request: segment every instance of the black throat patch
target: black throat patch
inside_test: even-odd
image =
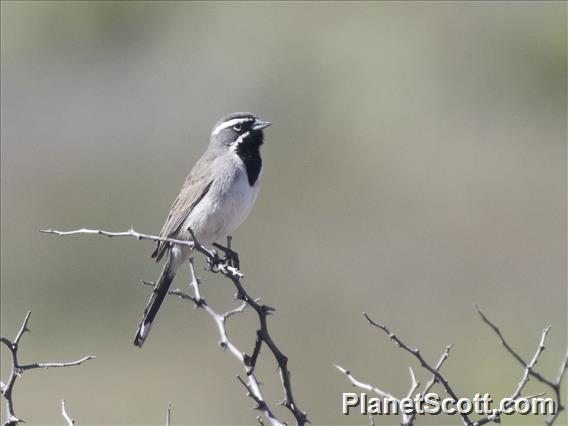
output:
[[[247,173],[249,185],[253,186],[256,182],[259,176],[261,170],[262,164],[260,153],[260,148],[263,143],[263,135],[262,131],[255,131],[242,140],[236,147],[236,152],[243,162]]]

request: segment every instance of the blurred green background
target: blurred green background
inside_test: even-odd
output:
[[[63,361],[94,353],[98,359],[70,369],[31,372],[20,379],[15,390],[16,412],[30,424],[63,424],[58,402],[62,397],[79,424],[163,424],[168,401],[172,402],[174,424],[252,424],[256,415],[235,376],[243,372],[236,360],[219,348],[215,325],[207,315],[178,300],[169,300],[142,351],[130,343],[149,294],[137,281],[156,278],[161,268],[150,261],[151,243],[83,236],[62,239],[38,233],[38,229],[89,227],[157,233],[186,175],[205,148],[211,127],[221,115],[249,109],[275,124],[266,132],[264,186],[250,218],[234,235],[250,293],[278,309],[270,321],[273,336],[290,359],[295,396],[314,424],[363,424],[366,417],[340,415],[341,394],[353,389],[332,364],[348,366],[353,374],[402,397],[409,387],[408,365],[413,365],[423,384],[429,377],[413,360],[362,319],[362,310],[391,327],[433,362],[449,342],[456,345],[443,370],[462,396],[488,392],[495,398],[509,396],[523,373],[471,307],[477,301],[525,358],[533,354],[545,324],[553,327],[537,370],[555,376],[567,345],[566,250],[566,2],[313,3],[13,2],[1,2],[2,76],[1,332],[12,337],[30,308],[32,334],[23,337],[21,361]],[[204,293],[219,310],[232,306],[233,287],[227,282],[203,272]],[[250,312],[231,321],[229,330],[241,349],[252,351],[255,319]],[[264,350],[259,372],[268,402],[282,398],[274,362]],[[519,416],[504,419],[505,424],[542,424],[542,419]],[[418,424],[458,424],[457,417],[428,417]],[[2,348],[2,375],[5,379],[9,360]],[[399,424],[398,417],[376,419],[378,424]],[[526,393],[546,390],[532,380]],[[282,419],[291,420],[285,409],[275,408]],[[184,287],[187,273],[174,284]]]

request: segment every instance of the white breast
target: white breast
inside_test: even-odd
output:
[[[195,232],[197,237],[202,243],[209,244],[213,242],[219,242],[223,244],[226,236],[232,234],[246,219],[254,206],[258,193],[262,174],[262,170],[254,186],[250,186],[244,165],[236,154],[227,160],[217,162],[213,166],[216,170],[216,178],[207,194],[188,217],[184,226],[190,226]]]

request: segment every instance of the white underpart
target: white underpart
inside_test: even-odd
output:
[[[248,117],[244,117],[246,118],[240,118],[234,119],[224,122],[220,124],[213,130],[212,135],[216,135],[222,131],[223,130],[230,127],[247,122],[254,121],[254,118]]]
[[[213,161],[211,166],[214,170],[212,175],[217,177],[211,186],[208,192],[189,215],[181,227],[180,239],[190,239],[190,235],[184,231],[189,227],[195,232],[197,238],[201,243],[208,244],[215,242],[223,243],[226,236],[231,234],[245,221],[253,207],[258,194],[262,173],[262,167],[258,178],[253,186],[249,185],[248,177],[244,163],[235,152],[230,151],[230,155],[225,155]],[[181,262],[185,261],[190,254],[182,249],[178,255]]]

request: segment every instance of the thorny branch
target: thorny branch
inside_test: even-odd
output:
[[[223,314],[219,314],[212,308],[208,304],[205,298],[201,295],[199,286],[201,282],[195,270],[193,259],[189,259],[189,264],[191,276],[191,281],[189,285],[194,294],[187,293],[179,289],[170,290],[168,294],[193,303],[195,307],[205,310],[215,322],[217,326],[220,338],[220,346],[225,349],[228,349],[230,353],[238,359],[245,369],[248,379],[248,384],[239,376],[236,377],[245,387],[249,396],[256,402],[258,411],[259,409],[273,425],[284,425],[274,415],[265,401],[260,390],[260,383],[256,377],[250,364],[248,355],[241,351],[233,344],[228,335],[226,327],[226,320],[235,314],[243,312],[247,305],[243,303],[238,307]],[[146,281],[141,282],[146,285],[154,286],[154,283]]]
[[[237,299],[241,300],[255,311],[259,320],[259,328],[257,332],[257,340],[251,357],[243,353],[243,362],[248,367],[249,385],[253,391],[251,397],[260,393],[249,379],[254,372],[257,358],[262,346],[266,345],[272,353],[278,365],[284,396],[282,403],[293,415],[298,425],[303,426],[308,422],[307,414],[301,410],[294,399],[291,382],[291,374],[288,368],[288,359],[275,343],[269,332],[267,318],[274,309],[259,302],[250,296],[243,286],[241,280],[243,276],[238,269],[230,265],[230,263],[219,258],[216,252],[205,247],[197,241],[191,229],[189,229],[193,241],[184,241],[139,233],[133,229],[123,232],[111,232],[103,230],[83,228],[71,231],[43,230],[42,232],[64,236],[78,234],[87,234],[104,235],[110,237],[131,237],[141,240],[159,241],[186,246],[204,255],[209,263],[212,272],[219,273],[230,280],[237,290]],[[202,299],[197,293],[192,301],[198,305]],[[226,346],[234,355],[238,356],[230,346]]]
[[[398,400],[398,398],[387,392],[382,390],[377,387],[373,385],[362,382],[352,376],[350,370],[344,368],[338,365],[335,365],[336,368],[344,374],[345,374],[353,386],[366,390],[373,392],[380,397],[389,399]]]
[[[423,357],[418,349],[413,349],[406,345],[396,334],[392,332],[384,325],[373,321],[366,313],[362,313],[370,324],[380,329],[399,347],[408,352],[416,358],[422,367],[429,371],[435,378],[436,382],[440,383],[444,388],[448,395],[457,401],[459,398],[457,394],[444,376],[434,367],[429,364]],[[472,423],[469,417],[466,413],[460,413],[464,425],[471,425]]]
[[[445,351],[444,351],[435,367],[436,371],[439,371],[445,361],[448,359],[450,351],[454,345],[450,345],[446,346]],[[436,376],[432,374],[432,377],[429,382],[428,381],[422,391],[422,395],[427,394],[430,390],[437,382]],[[413,425],[416,415],[416,411],[409,416],[402,419],[406,421],[406,425]],[[409,397],[411,394],[409,392]]]
[[[536,364],[539,357],[545,348],[545,342],[547,335],[550,330],[550,325],[543,330],[540,340],[539,345],[531,361],[525,368],[522,379],[521,379],[516,388],[510,397],[511,400],[513,401],[520,397],[523,390],[529,380],[529,376],[530,372]],[[480,426],[490,422],[494,422],[499,423],[502,412],[496,409],[495,413],[480,420],[475,423],[475,426]],[[513,404],[512,401],[507,407]],[[478,311],[479,313],[479,308],[475,307]]]
[[[401,400],[388,392],[384,391],[373,385],[362,382],[354,377],[352,375],[350,371],[338,365],[334,365],[338,370],[345,374],[353,386],[372,392],[378,395],[379,397],[393,401],[399,401]],[[411,379],[411,386],[407,395],[406,398],[411,398],[420,384],[416,379],[414,372],[410,366],[409,368]],[[409,420],[410,416],[403,413],[401,424],[404,426],[412,424]],[[370,425],[374,425],[374,419],[372,414],[369,414]]]
[[[562,380],[568,367],[568,353],[564,358],[559,370],[557,378],[553,381],[545,378],[534,370],[540,356],[544,350],[546,338],[551,327],[546,327],[543,331],[536,351],[529,363],[525,362],[521,356],[511,348],[497,326],[488,319],[478,306],[474,305],[482,320],[489,325],[498,336],[502,343],[513,357],[523,365],[524,369],[523,375],[510,397],[510,402],[502,409],[507,409],[515,403],[520,397],[531,376],[552,388],[555,394],[555,400],[556,409],[554,414],[546,418],[545,423],[548,426],[552,425],[559,415],[565,408],[562,404],[560,392]],[[385,332],[397,346],[412,354],[420,363],[422,367],[432,373],[432,378],[419,394],[426,395],[435,383],[440,383],[448,394],[455,400],[459,399],[447,380],[440,374],[439,370],[449,355],[452,345],[447,346],[445,351],[435,367],[431,367],[423,358],[419,350],[410,348],[395,334],[385,326],[374,321],[365,313],[363,314],[369,323]],[[349,370],[336,366],[348,378],[352,385],[375,393],[381,398],[388,398],[401,401],[389,393],[369,384],[360,381],[352,376]],[[467,426],[481,426],[491,422],[500,423],[502,411],[495,410],[492,414],[474,422],[470,420],[468,416],[461,414],[463,424]],[[419,385],[411,368],[411,387],[406,397],[412,399]],[[401,426],[413,426],[416,416],[416,412],[410,415],[403,414]],[[523,397],[527,399],[543,396],[544,392],[539,394]],[[374,422],[371,416],[371,425]]]
[[[7,347],[11,354],[12,368],[7,383],[0,382],[0,390],[2,395],[6,401],[6,417],[5,426],[14,426],[23,421],[15,415],[13,399],[13,389],[18,378],[22,376],[25,371],[38,368],[59,368],[79,365],[88,360],[96,358],[92,355],[86,356],[78,360],[64,363],[42,363],[20,364],[18,358],[18,352],[20,340],[25,332],[31,332],[27,325],[32,311],[28,311],[22,324],[14,340],[11,340],[3,336],[0,337],[0,341]],[[64,402],[62,409],[64,412]]]
[[[387,398],[393,400],[400,401],[400,398],[397,398],[388,392],[381,390],[375,386],[362,382],[354,378],[348,370],[336,365],[336,366],[341,372],[347,376],[353,386],[373,392],[382,398]],[[409,368],[411,379],[411,386],[405,398],[410,398],[414,397],[420,384],[416,379],[414,372],[410,366]],[[450,351],[453,345],[448,345],[434,368],[438,373],[444,362],[448,359]],[[401,426],[413,426],[416,415],[416,411],[412,414],[402,414]],[[424,395],[428,393],[434,384],[438,382],[437,376],[434,373],[432,377],[426,384],[420,393]],[[365,312],[364,314],[367,320],[371,321]],[[371,424],[375,424],[373,422],[371,416]]]
[[[565,408],[561,396],[561,385],[564,374],[568,367],[568,350],[561,364],[557,378],[554,380],[549,380],[534,370],[534,368],[540,355],[545,348],[544,344],[547,334],[550,330],[550,326],[546,327],[543,331],[537,351],[529,363],[525,362],[521,356],[511,347],[505,339],[499,328],[491,321],[487,317],[481,310],[477,304],[473,306],[482,319],[497,335],[506,349],[525,369],[523,377],[515,392],[519,391],[519,395],[531,376],[552,389],[555,395],[556,405],[556,410],[554,415],[547,417],[545,424],[548,426],[552,425],[559,415]]]

